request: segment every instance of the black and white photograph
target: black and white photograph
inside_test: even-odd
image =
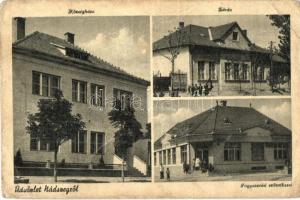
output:
[[[152,70],[153,76],[153,97],[183,97],[216,96],[249,96],[290,95],[291,90],[290,65],[290,15],[227,15],[223,16],[219,15],[201,15],[197,16],[153,16],[153,66]]]
[[[84,17],[73,17],[13,17],[12,22],[12,43],[13,125],[14,179],[15,183],[43,184],[48,183],[99,183],[122,182],[151,182],[151,126],[148,108],[149,103],[148,96],[150,89],[150,16],[138,16]]]
[[[154,155],[154,182],[177,182],[220,181],[292,181],[292,153],[291,108],[291,102],[289,98],[277,98],[275,99],[232,99],[216,100],[212,99],[173,100],[164,100],[154,101],[153,107]]]

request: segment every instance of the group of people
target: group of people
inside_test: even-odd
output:
[[[210,83],[209,85],[208,82],[203,85],[202,86],[200,82],[199,85],[196,84],[192,84],[192,85],[188,87],[188,92],[190,95],[195,97],[200,96],[207,96],[212,89],[213,89],[213,85]]]
[[[166,172],[164,171],[164,167],[161,163],[160,165],[160,179],[164,179],[165,178],[164,174],[166,173],[166,177],[167,181],[170,181],[170,169],[168,168],[166,168]]]
[[[197,171],[201,170],[202,173],[206,172],[207,170],[212,171],[214,170],[214,167],[210,164],[207,163],[205,159],[203,160],[202,160],[198,157],[197,157],[192,160],[192,167],[190,168],[190,165],[185,161],[183,164],[183,172],[186,174],[188,174],[190,169],[193,171],[190,172]]]

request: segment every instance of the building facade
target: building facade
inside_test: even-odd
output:
[[[115,154],[114,147],[114,134],[116,130],[111,124],[108,118],[108,113],[112,108],[115,99],[119,99],[122,104],[126,104],[128,97],[135,99],[136,97],[141,106],[135,109],[135,115],[137,119],[142,125],[145,131],[147,120],[147,89],[149,85],[148,81],[134,76],[94,56],[83,50],[74,44],[75,35],[71,33],[66,33],[63,39],[43,33],[37,31],[29,35],[25,36],[25,19],[21,18],[14,19],[16,41],[12,44],[13,58],[12,62],[13,70],[13,102],[14,152],[20,150],[24,161],[33,162],[44,162],[48,160],[53,161],[53,148],[51,144],[33,137],[26,133],[27,118],[28,114],[37,112],[37,102],[41,99],[49,98],[53,97],[55,90],[58,89],[62,90],[64,97],[73,104],[72,112],[81,114],[83,120],[86,124],[86,128],[84,132],[78,133],[77,137],[62,144],[59,149],[58,156],[58,161],[65,160],[66,163],[98,163],[101,155],[103,156],[105,164],[115,164],[120,162]],[[147,159],[140,158],[147,164]]]
[[[165,37],[160,39],[153,43],[153,63],[154,75],[164,77],[171,76],[172,68],[172,64],[167,57],[170,57],[170,49],[175,49],[180,53],[176,56],[174,71],[175,75],[181,73],[186,73],[186,82],[180,84],[186,86],[183,89],[187,90],[188,86],[204,84],[211,80],[214,87],[212,91],[216,94],[224,94],[228,91],[250,90],[255,89],[270,90],[269,81],[276,82],[278,78],[284,76],[287,80],[289,77],[289,68],[288,61],[266,49],[264,49],[254,44],[247,36],[247,30],[243,30],[236,21],[231,23],[214,27],[205,27],[193,25],[184,26],[184,22],[181,22],[177,31]],[[270,79],[270,74],[274,75]]]
[[[264,170],[269,171],[283,169],[286,164],[291,161],[291,131],[285,127],[250,107],[239,107],[227,106],[224,100],[221,105],[218,105],[191,118],[177,124],[155,142],[154,147],[154,163],[158,170],[160,164],[170,168],[173,173],[182,173],[183,169],[183,163],[185,162],[193,169],[194,159],[198,158],[207,164],[212,166],[215,172],[221,173],[240,172],[247,172]]]

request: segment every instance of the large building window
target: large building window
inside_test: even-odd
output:
[[[282,160],[287,159],[287,144],[283,143],[275,143],[274,146],[274,160]]]
[[[54,143],[52,142],[50,142],[45,139],[38,139],[37,137],[30,135],[30,150],[33,151],[54,151]]]
[[[87,132],[85,131],[81,131],[76,134],[75,135],[72,140],[72,153],[86,153],[87,145],[86,146],[87,142]]]
[[[154,152],[154,164],[156,167],[157,163],[157,154],[158,153]]]
[[[198,61],[198,80],[204,80],[205,78],[205,69],[204,71],[205,67],[205,62],[204,61],[200,61],[199,63]]]
[[[212,80],[216,80],[216,76],[215,63],[213,62],[209,62],[209,79]]]
[[[168,149],[167,152],[167,164],[171,164],[171,149]]]
[[[160,151],[159,154],[159,164],[162,164],[162,151]]]
[[[100,85],[92,84],[91,85],[91,104],[95,106],[99,106],[104,107],[105,101],[105,87]]]
[[[231,63],[227,62],[226,64],[225,62],[225,80],[231,80]]]
[[[172,164],[176,164],[176,148],[172,148]]]
[[[241,159],[241,144],[239,143],[225,143],[224,148],[224,161],[240,161]]]
[[[233,76],[234,80],[240,80],[239,71],[239,64],[238,63],[234,63],[233,67],[234,65],[234,75]]]
[[[87,83],[82,81],[74,80],[72,80],[72,99],[75,103],[76,102],[86,103],[87,93]]]
[[[247,64],[243,64],[242,67],[242,75],[241,79],[244,80],[248,80],[248,75],[247,77],[248,73],[248,65]]]
[[[252,156],[252,160],[255,161],[263,161],[264,159],[264,143],[252,143],[251,148]]]
[[[260,66],[256,66],[254,69],[254,80],[257,81],[263,81],[265,80],[264,71],[264,67]]]
[[[35,151],[38,150],[38,138],[31,135],[30,136],[30,149],[31,151]]]
[[[105,140],[105,134],[101,132],[91,132],[90,144],[91,146],[90,150],[91,154],[104,154]]]
[[[113,90],[114,94],[114,98],[115,100],[119,100],[121,105],[120,104],[121,108],[121,109],[125,109],[127,107],[131,106],[132,98],[133,95],[132,92],[122,90],[118,89],[115,89]]]
[[[54,97],[56,92],[56,91],[60,89],[60,77],[52,75],[34,71],[32,73],[32,94],[40,95],[48,97]]]
[[[181,157],[181,163],[187,162],[187,145],[184,145],[180,147]]]
[[[166,150],[164,150],[163,153],[163,165],[167,164],[166,163]]]

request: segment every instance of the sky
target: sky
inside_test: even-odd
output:
[[[179,100],[171,101],[167,100],[153,101],[153,124],[154,140],[158,139],[161,135],[165,133],[171,128],[178,123],[193,116],[213,107],[216,105],[216,99],[204,99],[200,100]],[[291,104],[290,99],[231,99],[227,101],[227,106],[234,106],[249,107],[251,102],[251,107],[262,113],[286,127],[291,129]]]
[[[64,33],[71,32],[75,34],[75,44],[108,62],[132,74],[150,81],[150,30],[149,32],[150,24],[149,17],[143,16],[136,16],[132,17],[128,16],[116,17],[73,17],[58,17],[26,18],[26,23],[25,34],[27,35],[33,32],[37,31],[49,34],[60,38],[64,38]]]
[[[198,16],[165,16],[153,17],[153,41],[156,41],[161,38],[167,34],[169,30],[174,30],[174,27],[178,27],[179,22],[183,21],[185,25],[193,24],[194,25],[204,26],[205,27],[222,25],[228,23],[235,21],[239,24],[242,29],[246,29],[248,37],[251,42],[265,48],[269,46],[270,41],[275,42],[276,47],[279,41],[278,37],[279,31],[277,27],[271,25],[271,21],[267,16],[263,15],[228,15],[226,16],[200,15]]]

